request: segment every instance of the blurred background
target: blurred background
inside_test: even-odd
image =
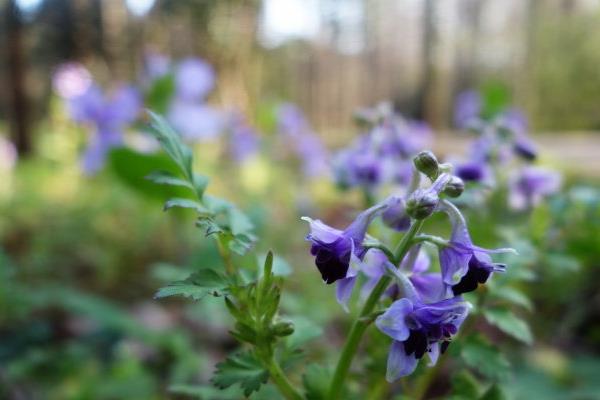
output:
[[[194,147],[199,169],[211,178],[211,189],[232,199],[250,214],[260,233],[259,251],[275,250],[288,277],[283,308],[314,332],[326,332],[323,341],[310,346],[309,355],[316,360],[326,359],[327,342],[339,346],[347,326],[328,286],[320,285],[303,239],[307,229],[298,218],[306,214],[342,225],[362,204],[361,192],[339,193],[327,173],[315,179],[304,171],[279,136],[281,105],[292,103],[303,112],[313,139],[322,142],[323,157],[353,141],[359,131],[352,118],[355,110],[387,101],[408,119],[423,121],[435,133],[430,144],[442,158],[467,155],[470,137],[459,132],[454,115],[459,94],[471,89],[499,103],[518,107],[527,117],[530,136],[539,146],[539,163],[563,173],[563,188],[524,219],[506,219],[502,212],[473,211],[471,217],[482,242],[497,248],[499,239],[526,250],[522,267],[534,272],[516,284],[526,296],[524,316],[537,340],[530,347],[498,339],[513,365],[506,370],[512,398],[600,399],[600,287],[597,277],[600,260],[600,69],[600,0],[403,0],[105,0],[0,0],[0,399],[82,399],[225,398],[219,392],[192,384],[207,383],[215,364],[236,345],[226,334],[230,322],[218,298],[204,301],[152,300],[157,287],[182,278],[198,264],[220,264],[215,248],[193,226],[193,214],[164,215],[160,209],[168,194],[141,179],[165,160],[143,136],[144,116],[127,121],[128,150],[106,151],[103,168],[85,168],[86,146],[101,122],[74,118],[69,90],[92,82],[109,94],[128,84],[142,93],[144,107],[167,113],[166,100],[173,89],[150,71],[169,67],[196,56],[212,66],[216,81],[202,101],[213,107],[233,111],[261,144],[237,138],[243,151],[258,145],[263,151],[242,163],[224,160],[228,145],[204,136]],[[83,66],[71,83],[61,84],[59,74],[62,65]],[[499,222],[517,230],[517,237],[489,228]],[[494,330],[483,322],[481,329],[494,337]]]

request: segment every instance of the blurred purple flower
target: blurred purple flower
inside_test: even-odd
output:
[[[308,177],[315,177],[325,174],[328,170],[328,155],[325,147],[319,137],[314,133],[300,109],[295,105],[286,102],[277,109],[277,119],[278,131],[285,139],[301,162],[304,175]]]
[[[511,179],[510,186],[509,203],[514,209],[521,210],[533,207],[539,203],[546,196],[556,193],[560,188],[562,181],[560,174],[558,172],[536,167],[524,167],[518,174]]]
[[[478,284],[484,284],[493,272],[503,272],[506,268],[505,264],[493,263],[489,253],[499,253],[514,252],[514,249],[504,248],[490,250],[475,246],[472,241],[464,218],[458,209],[451,203],[447,201],[441,201],[441,209],[448,214],[452,224],[452,231],[450,239],[447,245],[440,248],[439,256],[443,282],[450,287],[455,295],[477,290]]]
[[[6,139],[2,136],[0,136],[0,170],[8,171],[14,168],[18,157],[18,154],[14,145],[10,141]]]
[[[121,145],[123,141],[123,131],[127,125],[132,123],[137,117],[141,108],[141,97],[135,88],[128,86],[122,86],[108,95],[103,94],[99,87],[93,85],[82,95],[67,100],[70,114],[74,121],[87,124],[93,127],[94,132],[89,144],[83,156],[82,167],[85,173],[92,174],[96,172],[103,166],[106,155],[110,149]]]
[[[245,119],[244,116],[237,112],[234,112],[230,118],[229,125],[229,145],[230,153],[236,161],[241,163],[258,152],[259,146],[259,138],[257,133],[248,123]]]
[[[146,52],[144,59],[144,75],[143,79],[148,82],[151,82],[157,79],[159,79],[167,75],[170,71],[171,65],[171,61],[169,57],[159,53],[153,52]]]
[[[457,127],[461,129],[467,129],[471,127],[474,122],[478,120],[482,109],[482,101],[480,95],[475,91],[469,90],[460,93],[456,98],[454,113],[454,122]]]
[[[171,104],[168,113],[168,118],[175,130],[181,134],[184,139],[194,141],[200,141],[212,139],[219,135],[224,129],[226,125],[226,117],[224,113],[214,107],[204,104],[175,99]]]
[[[60,65],[54,72],[52,81],[54,89],[59,96],[67,100],[81,96],[89,89],[92,84],[92,78],[90,72],[81,64],[74,62],[70,62]]]
[[[362,259],[365,255],[366,251],[362,244],[369,226],[378,213],[385,208],[385,205],[377,205],[360,213],[354,221],[343,231],[331,227],[318,220],[313,220],[307,217],[301,217],[310,224],[310,232],[306,238],[311,244],[311,253],[315,258],[315,263],[321,274],[324,281],[328,284],[338,281],[337,288],[337,300],[345,307],[352,291]]]
[[[216,79],[214,70],[211,65],[199,58],[187,58],[178,64],[175,71],[175,86],[176,96],[181,100],[192,102],[203,101],[210,91],[214,88]]]

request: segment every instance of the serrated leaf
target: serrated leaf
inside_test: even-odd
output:
[[[245,255],[252,246],[256,239],[255,235],[247,234],[240,234],[235,236],[230,240],[228,245],[229,249],[237,254],[241,255]]]
[[[163,117],[151,111],[148,111],[152,121],[151,128],[152,126],[151,132],[153,135],[159,142],[164,150],[175,162],[179,167],[181,171],[187,178],[191,180],[193,176],[192,167],[193,158],[191,149],[184,144],[179,136]]]
[[[216,214],[226,213],[232,206],[230,202],[224,199],[210,195],[206,195],[203,199],[206,205],[206,207]]]
[[[508,378],[510,370],[510,363],[502,353],[494,346],[489,343],[479,336],[470,336],[462,342],[460,355],[466,364],[475,370],[488,377],[497,380],[504,380]]]
[[[212,379],[213,384],[218,387],[223,389],[239,383],[244,392],[244,396],[250,396],[254,391],[258,391],[261,385],[266,383],[269,376],[268,371],[263,368],[259,361],[255,358],[253,354],[249,352],[245,352],[230,356],[224,361],[218,364],[214,375]]]
[[[502,389],[500,385],[496,384],[492,384],[486,392],[480,397],[479,396],[479,400],[506,400],[507,398],[506,394],[505,393]]]
[[[195,174],[194,173],[193,180],[193,187],[195,190],[198,197],[202,199],[207,186],[209,182],[209,178],[203,175]]]
[[[252,223],[246,215],[236,207],[231,207],[228,211],[229,224],[231,232],[234,236],[237,235],[246,234],[252,231],[254,227]]]
[[[205,231],[205,236],[209,236],[214,234],[218,234],[224,232],[222,228],[211,218],[207,217],[202,217],[200,218],[199,218],[196,224],[197,226]]]
[[[163,208],[165,212],[166,211],[172,208],[182,208],[191,209],[203,214],[208,214],[211,212],[208,210],[198,202],[190,199],[178,198],[173,199],[169,199],[165,204]]]
[[[518,290],[508,286],[503,286],[501,287],[496,287],[490,288],[490,294],[491,296],[508,302],[515,305],[521,306],[529,311],[533,311],[533,305],[529,298],[522,292]]]
[[[304,385],[307,400],[326,400],[331,375],[331,371],[317,364],[310,364],[307,368],[302,380]]]
[[[229,282],[225,276],[211,269],[204,269],[192,274],[184,280],[174,282],[165,287],[159,289],[154,298],[161,298],[175,296],[183,296],[195,300],[199,300],[207,295],[220,296],[224,295],[228,293]]]
[[[497,327],[505,333],[524,343],[529,344],[533,343],[533,336],[528,324],[526,322],[515,315],[509,309],[492,308],[484,310],[483,313],[487,321],[491,324]]]
[[[192,185],[187,181],[176,176],[166,171],[154,171],[145,178],[157,184],[185,187],[188,188],[193,189]]]

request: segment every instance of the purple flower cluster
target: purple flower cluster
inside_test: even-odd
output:
[[[488,186],[494,186],[498,180],[498,174],[518,164],[517,159],[530,163],[537,159],[537,150],[535,145],[528,135],[528,123],[524,113],[515,108],[508,108],[494,116],[486,119],[482,115],[483,107],[482,100],[478,93],[473,91],[468,91],[460,94],[457,98],[455,110],[455,123],[460,128],[475,132],[480,136],[472,143],[468,161],[456,163],[455,174],[465,181],[482,183]],[[554,193],[560,188],[560,175],[556,172],[522,165],[517,167],[517,171],[511,174],[509,188],[509,206],[520,211],[536,204],[544,197]]]
[[[339,186],[345,188],[359,187],[367,192],[373,193],[384,184],[407,185],[411,178],[411,170],[412,166],[411,157],[424,148],[430,140],[431,132],[423,122],[409,121],[393,111],[392,107],[386,102],[372,109],[361,110],[357,114],[357,118],[368,126],[367,132],[358,137],[351,145],[339,151],[333,158],[333,166],[334,178]]]
[[[312,129],[302,112],[296,105],[287,103],[280,106],[277,111],[277,118],[278,130],[283,139],[289,146],[302,165],[302,170],[305,176],[311,178],[321,176],[327,173],[328,167],[328,155],[325,147],[317,134]]]
[[[415,167],[433,182],[427,187],[415,188],[405,198],[391,197],[359,214],[345,230],[335,229],[318,220],[302,217],[311,224],[307,239],[311,244],[311,253],[324,282],[328,284],[337,283],[337,300],[346,310],[354,287],[364,278],[360,296],[363,300],[374,293],[374,288],[385,279],[390,279],[382,297],[388,308],[375,319],[375,326],[392,339],[387,368],[387,380],[393,381],[414,371],[420,359],[427,355],[431,365],[435,364],[440,354],[444,352],[466,318],[471,307],[460,295],[475,290],[487,281],[494,272],[504,272],[505,265],[493,262],[489,254],[509,252],[513,249],[485,249],[474,244],[469,234],[465,220],[460,211],[445,197],[457,197],[462,192],[458,189],[460,180],[447,172],[452,166],[437,163],[435,156],[429,152],[421,152],[414,160]],[[366,234],[370,225],[377,216],[395,221],[403,227],[407,224],[411,226],[401,244],[402,252],[395,256],[385,245]],[[453,230],[448,240],[428,235],[415,236],[422,222],[434,212],[442,212],[448,215]],[[429,269],[431,263],[422,245],[423,241],[437,245],[440,271],[436,272]]]
[[[206,98],[215,86],[216,75],[211,65],[199,58],[187,58],[178,63],[174,70],[174,79],[175,91],[167,115],[174,128],[186,139],[192,141],[202,141],[215,138],[225,130],[227,119],[223,112],[207,103]]]
[[[53,78],[55,90],[66,102],[70,117],[76,122],[88,125],[93,130],[88,146],[84,153],[82,160],[83,171],[87,174],[94,174],[103,167],[107,153],[111,148],[121,146],[125,129],[136,120],[141,109],[142,101],[140,93],[132,86],[122,85],[110,92],[106,93],[93,81],[89,72],[83,66],[73,63],[69,63],[58,68]]]

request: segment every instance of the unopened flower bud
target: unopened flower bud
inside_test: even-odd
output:
[[[528,161],[534,161],[537,157],[537,151],[533,143],[524,139],[515,141],[513,148],[515,153],[520,156],[524,159]]]
[[[437,178],[439,171],[439,164],[437,159],[435,155],[430,151],[423,151],[417,154],[413,160],[415,166],[417,170],[428,176],[431,180],[435,180]]]
[[[459,197],[463,192],[465,187],[464,183],[462,179],[456,176],[452,176],[449,181],[446,185],[443,192],[450,197],[455,198]]]
[[[433,213],[439,202],[439,198],[435,191],[422,189],[418,189],[411,194],[406,203],[406,211],[409,216],[418,220],[424,219],[428,217]]]
[[[273,327],[273,334],[281,337],[288,336],[294,333],[294,325],[292,322],[288,321],[283,321],[276,323]]]
[[[403,198],[399,197],[393,196],[386,201],[387,207],[382,215],[382,220],[384,224],[393,229],[398,231],[402,231],[407,230],[410,226],[410,218],[406,212],[406,204]]]

